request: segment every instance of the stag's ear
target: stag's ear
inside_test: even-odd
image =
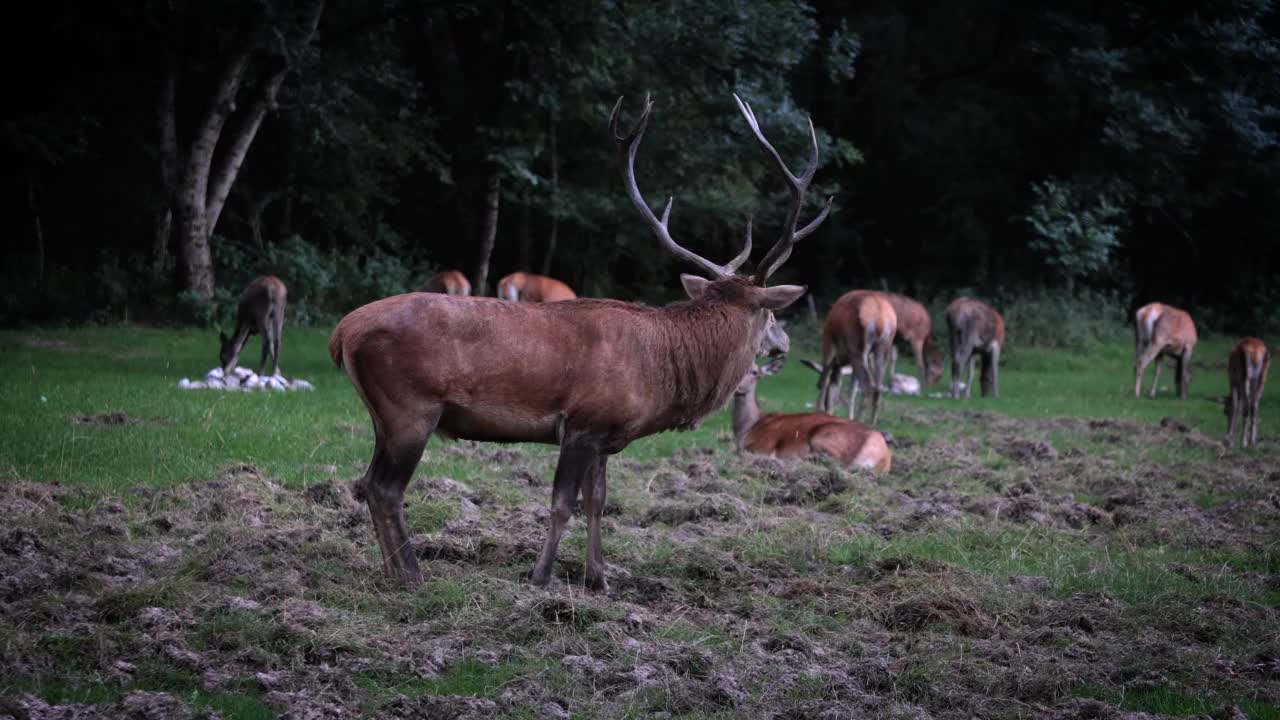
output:
[[[785,308],[803,296],[807,290],[806,286],[794,285],[781,285],[758,290],[758,304],[762,309],[777,310]]]
[[[686,292],[691,299],[699,299],[703,294],[712,281],[699,276],[688,274],[681,274],[680,278],[683,286]]]

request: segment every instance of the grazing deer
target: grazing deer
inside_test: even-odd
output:
[[[1230,385],[1230,393],[1225,404],[1225,413],[1228,418],[1227,443],[1231,443],[1237,424],[1241,425],[1240,441],[1242,448],[1257,444],[1257,414],[1270,363],[1269,350],[1260,339],[1249,337],[1240,341],[1231,352],[1228,359],[1228,374]]]
[[[931,318],[926,307],[914,299],[895,293],[884,292],[883,296],[893,308],[897,319],[896,340],[891,349],[889,372],[891,379],[896,373],[896,365],[898,354],[898,343],[905,343],[911,348],[920,373],[921,388],[931,386],[940,381],[943,371],[943,359],[932,338]]]
[[[260,333],[262,340],[262,355],[258,374],[263,374],[270,358],[273,377],[278,373],[280,346],[287,296],[286,286],[278,277],[268,275],[257,277],[248,284],[240,296],[238,303],[236,327],[231,337],[220,331],[220,365],[225,375],[231,373],[235,368],[244,345],[251,335]]]
[[[497,285],[497,297],[508,300],[530,302],[553,302],[576,299],[576,294],[568,285],[554,278],[523,272],[516,272],[502,278]]]
[[[754,365],[735,390],[733,410],[733,432],[738,450],[781,458],[800,458],[817,454],[829,456],[847,465],[874,469],[880,472],[889,472],[891,465],[892,455],[881,433],[857,421],[838,419],[824,412],[784,414],[778,413],[761,414],[755,395],[756,386],[761,377],[774,374],[780,368],[784,358],[778,357],[765,366]]]
[[[742,253],[722,266],[677,245],[668,230],[671,201],[658,219],[639,193],[633,163],[653,106],[647,97],[635,128],[620,135],[621,97],[609,123],[618,145],[622,176],[630,200],[664,249],[708,275],[680,277],[690,300],[659,308],[607,299],[584,299],[554,303],[514,303],[488,298],[463,299],[420,293],[394,296],[360,307],[341,320],[330,337],[330,357],[345,371],[371,415],[375,432],[374,456],[362,481],[383,555],[385,572],[413,585],[422,580],[405,524],[402,496],[431,433],[474,440],[557,444],[560,448],[546,539],[530,578],[534,585],[548,584],[557,548],[581,490],[587,523],[586,586],[596,590],[607,589],[601,539],[607,460],[635,439],[667,430],[695,428],[704,416],[724,405],[757,356],[787,352],[790,341],[772,314],[805,294],[804,286],[765,286],[765,281],[786,261],[795,243],[814,232],[830,211],[830,203],[806,226],[796,229],[806,192],[818,166],[818,142],[811,126],[812,157],[803,175],[794,177],[762,132],[750,107],[735,96],[739,109],[770,163],[788,181],[790,204],[782,234],[750,277],[734,274],[750,253],[750,223]]]
[[[471,296],[471,284],[463,273],[455,270],[450,270],[437,273],[427,280],[421,288],[421,292],[439,293],[460,296]]]
[[[1000,355],[1005,341],[1005,324],[1001,314],[985,303],[968,297],[961,297],[952,302],[946,310],[946,321],[948,326],[952,359],[951,366],[952,384],[951,393],[953,398],[960,398],[959,379],[962,367],[967,367],[968,376],[964,391],[966,397],[970,397],[973,386],[975,363],[980,355],[983,365],[981,379],[983,396],[992,395],[999,398],[998,372]]]
[[[841,296],[833,306],[824,324],[823,333],[823,371],[820,377],[818,402],[820,411],[834,413],[835,409],[829,392],[832,380],[843,365],[852,365],[853,375],[849,398],[849,420],[856,419],[862,408],[855,405],[860,386],[871,405],[869,424],[874,426],[878,419],[882,385],[896,328],[896,317],[893,308],[880,292],[865,290],[853,290]]]
[[[1193,350],[1198,338],[1194,322],[1188,313],[1178,308],[1160,303],[1150,303],[1138,309],[1135,315],[1136,356],[1135,371],[1135,398],[1140,397],[1146,368],[1155,360],[1155,371],[1149,397],[1154,398],[1158,387],[1162,356],[1176,361],[1176,382],[1177,394],[1180,399],[1186,399],[1189,388],[1191,359]]]

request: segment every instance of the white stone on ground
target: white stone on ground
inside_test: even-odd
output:
[[[204,379],[193,381],[188,378],[183,378],[177,383],[177,387],[184,390],[197,389],[212,389],[242,391],[265,390],[281,391],[296,390],[313,390],[314,386],[308,381],[301,379],[288,379],[278,373],[272,376],[259,375],[248,368],[237,367],[230,373],[224,376],[222,369],[216,367],[207,373]]]

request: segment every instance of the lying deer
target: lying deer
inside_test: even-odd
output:
[[[857,419],[862,408],[855,405],[860,387],[865,393],[864,406],[868,398],[871,404],[869,424],[875,425],[878,419],[881,389],[896,329],[896,316],[892,307],[880,292],[865,290],[853,290],[841,296],[833,306],[824,324],[822,370],[819,382],[818,410],[834,414],[835,408],[831,400],[830,387],[837,372],[844,365],[852,366],[853,377],[849,398],[849,420]]]
[[[471,284],[463,273],[455,270],[450,270],[437,273],[427,280],[421,288],[421,292],[439,293],[460,296],[471,296]]]
[[[630,200],[665,251],[701,270],[708,277],[681,276],[689,300],[659,308],[607,299],[584,299],[552,303],[513,303],[491,298],[461,298],[421,293],[394,296],[360,307],[340,321],[329,339],[331,358],[345,371],[369,411],[375,431],[374,455],[362,481],[388,574],[414,585],[422,578],[404,520],[403,495],[431,434],[484,441],[545,443],[560,445],[546,539],[531,575],[533,585],[548,584],[557,548],[580,491],[587,522],[586,585],[595,590],[607,589],[601,542],[601,517],[606,498],[606,469],[609,458],[638,438],[671,429],[692,429],[709,413],[724,405],[757,356],[787,352],[790,340],[772,315],[804,295],[804,286],[764,286],[790,254],[795,243],[814,232],[830,211],[830,202],[808,225],[797,229],[805,195],[819,164],[817,138],[810,126],[811,159],[803,175],[794,177],[763,133],[749,105],[734,97],[764,155],[789,186],[790,202],[781,235],[750,277],[735,274],[750,255],[750,224],[742,253],[721,266],[677,244],[668,230],[671,201],[658,218],[639,192],[634,173],[635,157],[653,106],[647,98],[635,128],[620,135],[621,98],[614,107],[610,124],[617,141],[622,175]]]
[[[1150,303],[1138,309],[1135,315],[1136,356],[1135,369],[1135,398],[1140,397],[1146,368],[1155,360],[1155,371],[1149,397],[1154,398],[1158,387],[1162,357],[1172,359],[1176,364],[1176,382],[1177,394],[1180,399],[1186,399],[1189,388],[1191,360],[1192,353],[1198,338],[1194,322],[1188,313],[1178,308],[1160,303]]]
[[[922,388],[934,385],[940,381],[943,371],[943,359],[933,340],[930,314],[925,306],[913,299],[898,293],[881,293],[893,308],[897,319],[895,342],[891,349],[889,372],[891,379],[896,375],[896,364],[898,356],[898,343],[905,343],[911,348],[920,374],[920,382]]]
[[[269,358],[272,366],[271,376],[278,374],[280,346],[287,296],[286,286],[278,277],[268,275],[257,277],[248,284],[240,296],[238,303],[236,327],[231,337],[220,331],[220,365],[225,375],[231,373],[235,368],[244,345],[252,334],[260,334],[262,339],[262,354],[258,375],[264,374]]]
[[[961,390],[959,379],[962,367],[967,367],[968,379],[964,386],[964,395],[970,398],[974,379],[975,362],[980,356],[983,364],[981,376],[982,395],[999,397],[998,375],[1000,354],[1005,340],[1005,325],[1001,314],[985,303],[968,297],[961,297],[952,302],[946,310],[946,321],[948,326],[952,358],[951,368],[952,382],[951,394],[953,398],[959,398]]]
[[[1249,337],[1240,341],[1231,352],[1228,359],[1228,376],[1230,384],[1230,393],[1226,400],[1225,413],[1228,418],[1227,443],[1231,443],[1237,424],[1241,426],[1240,441],[1242,448],[1257,444],[1257,414],[1270,363],[1269,350],[1260,339]]]
[[[847,465],[874,469],[880,472],[889,472],[891,465],[892,455],[881,433],[857,421],[838,419],[824,412],[784,414],[777,413],[761,414],[755,395],[756,386],[761,377],[774,374],[781,366],[784,358],[778,357],[765,366],[754,365],[735,390],[733,410],[733,433],[738,450],[786,459],[807,457],[816,454],[829,456]]]
[[[554,278],[522,272],[516,272],[502,278],[497,285],[497,297],[508,300],[530,302],[553,302],[576,299],[576,294],[568,285]]]

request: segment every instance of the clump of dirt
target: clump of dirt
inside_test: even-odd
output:
[[[831,464],[823,464],[803,462],[785,466],[782,472],[777,478],[777,485],[769,490],[765,497],[766,503],[784,505],[803,505],[812,504],[849,489],[851,483],[848,472]]]
[[[117,426],[137,424],[141,421],[131,417],[124,412],[120,411],[114,411],[108,413],[88,415],[75,415],[72,419],[73,424],[79,425],[100,426]]]
[[[959,592],[951,591],[939,595],[923,594],[903,600],[890,608],[885,619],[888,626],[895,629],[918,631],[931,626],[939,626],[951,629],[965,636],[986,637],[992,633],[992,623],[973,600]]]
[[[690,499],[661,503],[650,507],[645,513],[640,526],[647,526],[657,523],[673,526],[706,520],[729,522],[749,516],[750,510],[744,501],[734,496],[723,494],[700,495]]]
[[[1007,439],[996,448],[999,453],[1021,463],[1028,464],[1043,462],[1052,462],[1058,460],[1059,455],[1057,450],[1052,445],[1045,441],[1026,439],[1016,437]]]
[[[1113,516],[1105,510],[1075,500],[1067,496],[1041,495],[1033,491],[1011,497],[995,497],[975,498],[965,507],[967,511],[983,517],[1008,520],[1019,523],[1078,529],[1096,525],[1113,525]]]

